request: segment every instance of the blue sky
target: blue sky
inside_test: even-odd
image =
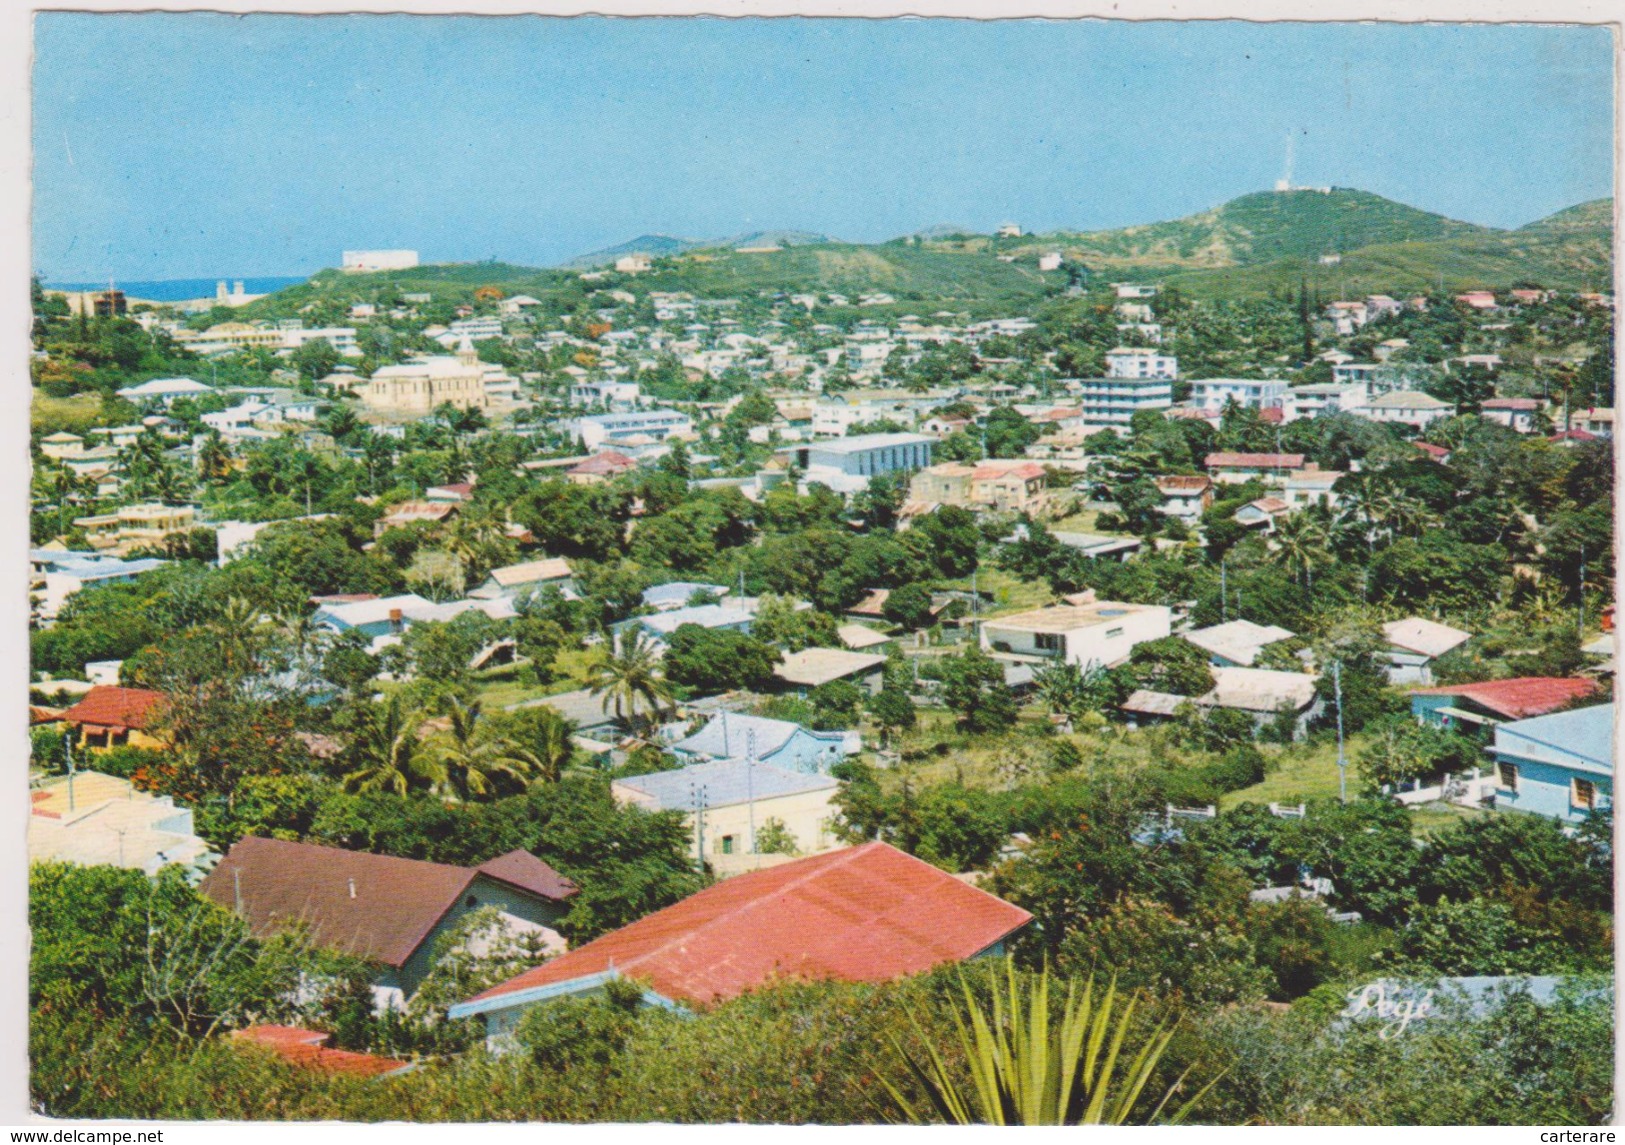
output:
[[[1610,33],[1598,28],[1045,22],[486,18],[43,13],[36,17],[34,266],[53,281],[305,273],[336,264],[343,248],[412,247],[432,262],[492,258],[543,266],[648,232],[710,238],[758,229],[810,229],[857,241],[881,240],[939,223],[1094,229],[1178,217],[1269,186],[1281,175],[1287,134],[1297,134],[1295,182],[1361,188],[1471,222],[1512,227],[1611,191],[1613,123]]]

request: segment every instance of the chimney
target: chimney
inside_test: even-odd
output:
[[[403,614],[401,608],[393,608],[389,610],[389,621],[390,625],[393,630],[399,631],[402,626],[403,618]]]
[[[348,888],[349,896],[352,900],[356,898],[356,887],[354,878],[348,878]]]
[[[237,297],[242,297],[245,293],[243,281],[234,281],[233,288],[233,295]]]

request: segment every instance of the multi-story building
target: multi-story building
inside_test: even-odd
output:
[[[1083,421],[1088,425],[1129,426],[1134,414],[1143,410],[1161,411],[1172,407],[1172,384],[1165,378],[1107,377],[1082,379],[1080,396]]]
[[[188,531],[196,526],[196,510],[190,505],[173,506],[156,503],[148,503],[122,507],[114,512],[74,519],[73,525],[83,531],[89,544],[97,550],[110,550],[119,555],[136,548],[161,544],[169,536]]]
[[[949,505],[977,510],[986,509],[1024,513],[1035,516],[1046,515],[1049,505],[1044,466],[1034,461],[1023,459],[986,460],[973,465],[950,462],[925,468],[915,474],[910,484],[909,500],[927,505]]]
[[[606,407],[612,409],[633,409],[639,404],[641,393],[638,383],[632,382],[603,380],[589,381],[585,380],[572,383],[570,390],[570,404],[579,407]]]
[[[625,442],[628,438],[647,437],[662,442],[673,435],[686,436],[693,433],[692,421],[687,415],[675,410],[659,408],[647,410],[618,412],[584,416],[571,420],[571,430],[589,450]]]
[[[1312,384],[1290,388],[1281,398],[1282,422],[1361,409],[1369,399],[1369,388],[1364,382]]]
[[[1349,361],[1332,364],[1333,384],[1360,384],[1370,387],[1377,379],[1377,372],[1380,367],[1380,363]]]
[[[1191,402],[1197,409],[1222,410],[1230,400],[1241,406],[1256,409],[1279,407],[1289,387],[1285,381],[1258,379],[1204,379],[1192,381]]]
[[[1106,353],[1107,377],[1116,378],[1149,378],[1172,379],[1177,376],[1178,368],[1177,358],[1146,347],[1118,347]]]
[[[1166,475],[1155,478],[1155,484],[1164,501],[1159,507],[1160,512],[1189,524],[1199,521],[1203,512],[1213,503],[1213,480],[1203,475]]]

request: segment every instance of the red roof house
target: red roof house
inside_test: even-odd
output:
[[[1448,460],[1451,451],[1445,447],[1425,442],[1417,441],[1412,444],[1420,451],[1436,462],[1444,463]]]
[[[594,455],[567,470],[566,477],[576,483],[594,483],[608,480],[637,468],[637,463],[633,459],[614,451],[606,451]]]
[[[301,1028],[273,1025],[256,1025],[232,1032],[232,1037],[241,1043],[265,1048],[286,1062],[328,1074],[339,1074],[369,1078],[396,1074],[416,1068],[412,1063],[369,1054],[326,1048],[330,1034]]]
[[[1518,720],[1555,712],[1574,701],[1592,695],[1598,687],[1594,680],[1585,678],[1524,677],[1421,689],[1410,692],[1413,697],[1449,697],[1453,702],[1448,706],[1469,711],[1476,709],[1488,716],[1504,720]],[[1422,707],[1437,710],[1436,703],[1423,702]]]
[[[163,693],[146,689],[99,685],[90,689],[81,700],[61,713],[59,718],[78,730],[81,745],[89,747],[109,747],[132,743],[138,746],[159,746],[159,740],[149,732],[156,728],[164,700]]]
[[[1301,470],[1305,464],[1305,456],[1301,454],[1277,453],[1214,452],[1206,456],[1204,466],[1215,479],[1234,481],[1284,470]]]
[[[516,850],[472,868],[251,836],[238,841],[199,887],[215,903],[244,917],[255,936],[264,936],[292,926],[304,926],[316,945],[349,953],[382,967],[378,984],[411,993],[430,967],[436,938],[467,911],[493,905],[509,917],[509,928],[539,933],[548,946],[563,946],[552,926],[565,911],[564,901],[577,893],[575,885],[533,854]]]
[[[508,1030],[524,1006],[553,997],[587,992],[616,977],[638,980],[661,1003],[704,1006],[734,997],[779,979],[881,982],[992,952],[1031,919],[1031,914],[884,843],[871,842],[727,879],[450,1008],[449,1017],[485,1014],[489,1034]]]

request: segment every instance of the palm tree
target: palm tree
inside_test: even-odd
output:
[[[224,652],[227,667],[240,672],[248,672],[255,666],[262,641],[263,620],[259,608],[246,599],[234,596],[227,599],[213,624]]]
[[[1271,545],[1289,570],[1296,569],[1295,579],[1300,578],[1312,589],[1312,571],[1324,553],[1326,531],[1319,521],[1305,511],[1290,516],[1276,525]]]
[[[232,458],[229,448],[225,444],[219,431],[211,428],[198,450],[197,461],[198,471],[205,482],[211,484],[224,480],[230,473]]]
[[[638,710],[640,701],[646,702],[652,714],[657,715],[673,698],[672,686],[657,672],[658,658],[653,645],[640,630],[633,629],[629,639],[622,639],[619,651],[593,667],[589,676],[589,688],[594,696],[608,695],[612,701],[617,720],[626,722],[635,729],[638,723]]]
[[[1370,480],[1364,480],[1343,496],[1341,520],[1366,544],[1368,560],[1373,559],[1376,539],[1383,534],[1392,499],[1387,487]]]
[[[417,714],[404,711],[398,695],[391,695],[383,705],[372,705],[349,745],[350,760],[356,765],[344,778],[345,789],[352,792],[387,791],[402,795],[414,790],[425,790],[443,783],[443,774],[436,760],[423,750],[418,731],[420,720]]]
[[[441,768],[442,783],[464,802],[493,795],[502,786],[523,787],[528,777],[529,763],[503,741],[480,734],[481,703],[476,701],[466,704],[453,697],[448,711],[449,727],[436,747],[436,757]]]
[[[1420,536],[1440,523],[1440,517],[1421,499],[1408,494],[1395,494],[1388,499],[1385,506],[1385,521],[1394,532],[1406,536]]]
[[[557,784],[574,754],[574,724],[553,709],[543,705],[526,711],[522,721],[525,731],[529,733],[524,739],[509,734],[504,740],[506,758],[521,762],[538,781]]]

